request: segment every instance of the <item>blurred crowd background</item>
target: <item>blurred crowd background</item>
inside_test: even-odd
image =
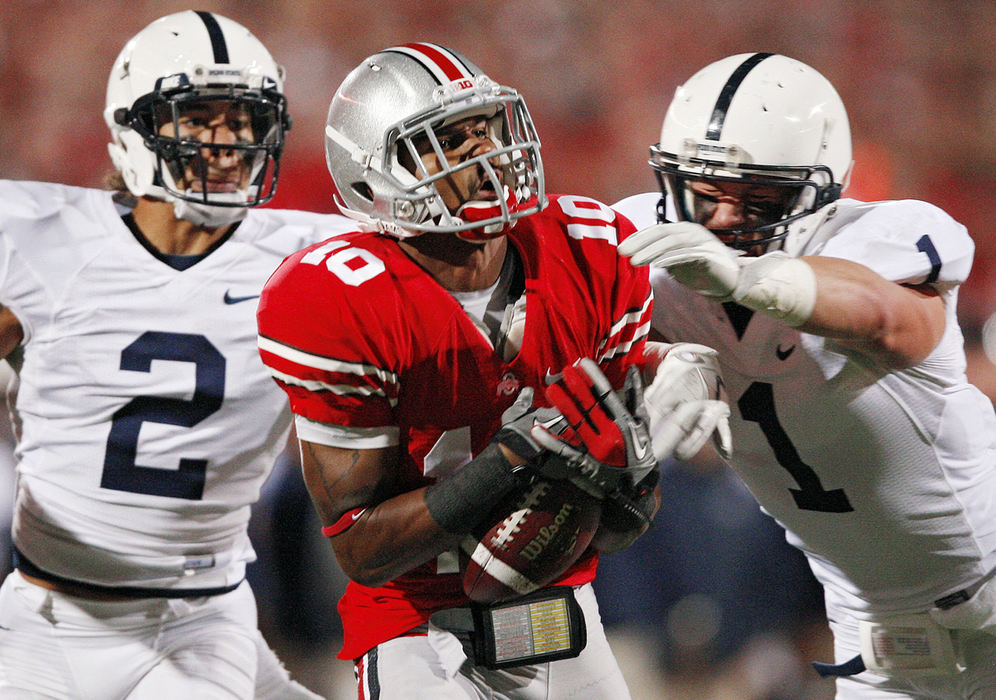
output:
[[[608,203],[657,186],[645,161],[675,87],[705,64],[729,54],[753,51],[781,52],[816,67],[834,83],[849,111],[856,163],[848,195],[864,200],[914,198],[938,204],[967,226],[977,244],[976,262],[959,300],[972,380],[996,399],[996,244],[992,200],[996,162],[996,4],[987,0],[876,0],[859,4],[845,0],[492,0],[380,0],[376,3],[317,0],[180,2],[141,0],[6,0],[0,8],[0,176],[99,187],[110,168],[103,112],[107,71],[127,39],[156,17],[186,8],[217,11],[249,27],[287,70],[287,94],[294,123],[282,165],[279,191],[271,206],[335,211],[321,143],[328,101],[345,74],[366,56],[390,45],[428,40],[458,49],[494,78],[523,92],[541,137],[549,191],[590,196]],[[700,699],[775,700],[832,698],[832,683],[818,680],[807,662],[832,658],[820,594],[801,556],[786,546],[779,528],[762,514],[737,479],[709,453],[693,462],[664,464],[664,504],[653,528],[632,550],[604,558],[597,589],[610,637],[637,700]],[[251,530],[261,559],[251,570],[265,632],[299,679],[330,698],[351,697],[350,664],[333,660],[341,635],[334,607],[345,581],[318,529],[291,450],[264,490]],[[0,512],[9,512],[9,488],[0,487]]]

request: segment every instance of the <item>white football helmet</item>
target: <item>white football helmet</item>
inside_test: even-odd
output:
[[[809,66],[783,55],[755,53],[727,57],[703,68],[677,89],[663,122],[659,143],[652,147],[650,163],[656,173],[663,193],[672,197],[680,220],[701,222],[710,204],[695,194],[688,185],[695,180],[734,182],[776,187],[784,196],[752,211],[750,225],[738,229],[718,231],[731,247],[747,250],[760,246],[763,251],[790,235],[804,238],[812,235],[816,223],[824,217],[812,215],[839,198],[848,181],[852,161],[849,123],[843,103],[829,81]]]
[[[113,65],[108,83],[105,119],[112,133],[109,153],[131,194],[173,202],[177,216],[204,226],[219,226],[243,218],[246,208],[268,202],[275,193],[285,130],[291,128],[283,89],[283,72],[260,41],[241,25],[216,13],[184,11],[157,19],[128,41]],[[211,143],[185,136],[180,122],[199,110],[218,109],[220,105],[236,110],[248,119],[244,131],[219,143],[221,148],[205,149]],[[234,190],[209,185],[205,152],[234,152],[248,167],[248,183]]]
[[[453,232],[465,240],[480,241],[506,234],[516,220],[540,211],[546,204],[539,140],[523,99],[515,90],[495,83],[473,63],[455,51],[434,44],[416,43],[386,49],[367,58],[348,75],[331,100],[325,132],[325,152],[328,166],[341,200],[338,204],[343,213],[363,223],[367,227],[402,239],[428,232]],[[435,130],[471,116],[484,116],[494,149],[450,164],[445,157]],[[466,202],[456,211],[449,211],[435,184],[466,168],[478,169],[487,196]],[[430,146],[443,170],[430,175],[412,172],[421,161],[416,145]]]

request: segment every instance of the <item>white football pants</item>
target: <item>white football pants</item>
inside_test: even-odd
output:
[[[459,630],[449,631],[430,624],[428,635],[400,637],[381,644],[361,658],[355,666],[363,700],[526,700],[628,700],[630,695],[622,674],[605,637],[593,588],[588,584],[575,589],[575,596],[584,614],[587,631],[587,644],[579,657],[494,671],[474,664],[467,657]]]
[[[0,587],[0,697],[7,699],[136,700],[227,700],[257,698],[273,700],[321,700],[319,696],[292,681],[258,630],[254,597],[247,581],[228,594],[186,599],[91,600],[54,592],[29,583],[15,570]]]
[[[836,700],[996,700],[996,637],[985,632],[970,630],[958,630],[953,633],[953,641],[965,668],[963,672],[902,679],[888,677],[869,671],[848,677],[836,678]],[[831,620],[830,626],[834,636],[835,656],[838,663],[856,656],[860,651],[857,624],[854,620],[838,614],[844,621]]]

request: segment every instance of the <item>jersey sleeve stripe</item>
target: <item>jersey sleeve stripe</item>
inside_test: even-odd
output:
[[[649,295],[641,308],[628,310],[620,319],[614,322],[609,332],[609,338],[622,332],[625,326],[633,324],[640,324],[649,319],[653,299],[652,295]]]
[[[633,346],[648,335],[651,325],[649,319],[646,323],[636,328],[635,334],[630,340],[618,343],[606,348],[607,343],[603,343],[603,350],[597,360],[600,363],[620,355],[628,353]]]
[[[258,339],[258,344],[261,351],[281,358],[291,363],[315,370],[334,373],[352,375],[368,379],[372,378],[385,385],[396,385],[398,380],[396,373],[364,363],[359,363],[340,360],[307,352],[260,335]]]
[[[300,387],[312,392],[327,392],[345,396],[349,395],[366,396],[379,396],[387,399],[393,408],[397,403],[397,397],[388,396],[384,389],[370,386],[360,386],[344,384],[332,384],[318,380],[310,379],[303,379],[280,371],[271,366],[270,371],[274,379],[283,384]]]
[[[295,415],[295,428],[299,439],[318,444],[350,449],[376,449],[398,445],[400,441],[400,427],[391,425],[376,427],[370,427],[339,425],[312,420],[300,415]]]
[[[632,347],[649,334],[651,323],[652,295],[649,295],[641,308],[630,310],[624,314],[622,318],[615,322],[611,328],[607,337],[601,342],[598,352],[600,362],[629,352]]]

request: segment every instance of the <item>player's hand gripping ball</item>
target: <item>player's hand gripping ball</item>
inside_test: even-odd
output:
[[[530,593],[554,581],[572,565],[589,545],[598,527],[602,509],[601,501],[565,480],[538,479],[514,492],[501,501],[462,544],[461,559],[464,591],[473,601],[487,603],[507,600]]]

